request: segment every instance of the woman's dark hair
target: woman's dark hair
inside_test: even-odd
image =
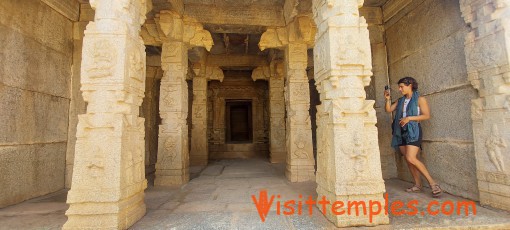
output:
[[[406,77],[401,78],[398,82],[398,84],[402,83],[406,85],[407,86],[409,86],[411,83],[412,85],[413,92],[414,91],[418,90],[418,84],[416,80],[414,78],[406,76]]]

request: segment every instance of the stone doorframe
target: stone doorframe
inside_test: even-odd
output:
[[[472,99],[471,116],[473,123],[473,132],[477,170],[478,185],[480,196],[480,203],[503,209],[510,210],[510,154],[510,109],[510,2],[498,0],[487,1],[465,0],[460,0],[460,6],[464,20],[470,29],[465,38],[465,50],[468,78],[473,86],[478,92],[479,98]]]

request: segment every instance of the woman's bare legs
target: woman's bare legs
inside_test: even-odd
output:
[[[427,180],[431,186],[436,184],[437,183],[433,180],[425,166],[422,162],[417,159],[417,155],[419,151],[419,147],[410,145],[406,145],[408,146],[405,146],[405,154],[407,162],[414,166],[414,168],[420,172]],[[416,178],[413,173],[413,176],[415,179],[416,182]],[[419,175],[418,173],[418,177],[419,179]]]
[[[405,157],[406,157],[406,161],[409,169],[412,175],[416,186],[420,187],[422,186],[421,182],[421,178],[420,173],[416,167],[411,163],[409,161],[407,155],[406,146],[399,146],[400,150]]]

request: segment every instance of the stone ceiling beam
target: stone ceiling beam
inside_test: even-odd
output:
[[[219,7],[215,6],[198,4],[187,4],[184,11],[184,16],[196,19],[200,23],[237,25],[260,26],[266,26],[270,27],[285,26],[285,21],[283,15],[283,8],[276,6],[264,6],[250,5],[249,7],[243,6],[235,6],[237,5]]]
[[[207,65],[215,66],[236,67],[256,66],[267,65],[267,62],[265,57],[264,56],[252,55],[209,55],[207,59]]]

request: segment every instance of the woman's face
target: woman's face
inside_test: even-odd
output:
[[[403,95],[407,94],[412,93],[412,84],[406,85],[403,83],[401,83],[397,86],[399,86],[399,90]]]

